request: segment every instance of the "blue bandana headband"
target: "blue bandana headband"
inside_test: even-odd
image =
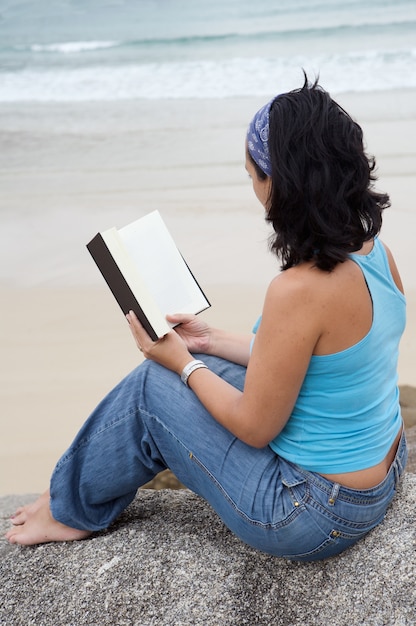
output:
[[[263,106],[254,116],[249,126],[247,133],[247,144],[249,153],[255,162],[267,176],[271,176],[272,170],[268,144],[269,132],[269,116],[271,106],[275,99],[274,97],[270,102]]]

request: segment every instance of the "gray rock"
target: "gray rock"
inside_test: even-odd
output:
[[[406,471],[416,473],[416,426],[406,427],[406,433],[408,453],[408,458],[406,466]]]
[[[382,524],[358,544],[341,555],[323,562],[300,564],[264,555],[244,545],[229,532],[206,503],[187,490],[141,490],[133,503],[110,529],[81,542],[43,545],[35,547],[9,546],[4,539],[0,544],[0,624],[10,626],[81,626],[85,625],[140,626],[252,626],[256,625],[271,626],[413,626],[416,622],[416,474],[406,474],[401,489]],[[17,505],[32,500],[30,496],[0,498],[1,532],[9,527],[8,516]]]

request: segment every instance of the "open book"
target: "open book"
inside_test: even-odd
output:
[[[198,313],[210,307],[210,304],[179,251],[158,211],[155,211],[120,229],[113,228],[99,233],[86,245],[88,249],[125,315],[132,309],[153,340],[161,337],[171,330],[172,326],[166,320],[166,313]]]

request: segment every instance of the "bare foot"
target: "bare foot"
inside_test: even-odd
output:
[[[49,504],[50,500],[49,491],[47,491],[32,504],[19,508],[11,519],[13,526],[6,535],[7,540],[12,544],[31,545],[50,542],[65,541],[73,541],[83,539],[90,535],[92,532],[72,528],[57,521],[52,517]]]

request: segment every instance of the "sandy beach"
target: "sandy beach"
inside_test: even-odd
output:
[[[268,229],[243,167],[245,130],[250,117],[265,99],[248,98],[220,100],[177,100],[45,105],[0,105],[1,169],[0,290],[1,310],[0,339],[0,494],[39,492],[46,487],[55,462],[102,395],[141,360],[124,320],[84,246],[99,230],[127,223],[156,208],[161,212],[180,249],[213,305],[204,316],[215,325],[249,331],[261,310],[264,290],[279,266],[267,250]],[[416,386],[416,248],[414,242],[416,227],[416,152],[413,139],[416,135],[416,93],[412,90],[399,92],[347,94],[335,98],[362,124],[369,152],[377,156],[379,180],[376,187],[391,194],[392,206],[386,213],[381,238],[392,248],[404,282],[408,303],[408,322],[401,349],[399,384]]]

